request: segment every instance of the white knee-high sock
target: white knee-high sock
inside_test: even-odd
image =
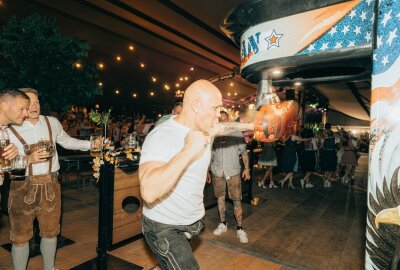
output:
[[[43,259],[44,270],[50,270],[54,269],[55,261],[55,257],[57,246],[57,237],[53,237],[55,238],[41,238],[40,248]]]
[[[15,244],[12,245],[12,251],[11,251],[13,262],[14,270],[26,270],[27,264],[29,257],[29,244],[27,243],[24,245],[19,247],[15,246]]]

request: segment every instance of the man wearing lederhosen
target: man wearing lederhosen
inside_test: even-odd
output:
[[[11,229],[10,238],[13,244],[12,249],[13,264],[15,270],[26,270],[29,254],[28,242],[33,236],[33,222],[36,217],[39,223],[41,242],[40,247],[43,259],[44,270],[54,269],[55,256],[57,243],[57,236],[60,231],[61,199],[60,186],[57,179],[59,167],[58,156],[54,145],[54,153],[49,159],[50,153],[38,147],[38,141],[44,139],[49,141],[51,146],[56,143],[67,149],[74,150],[90,150],[90,142],[72,138],[64,131],[61,124],[56,118],[40,115],[40,105],[37,91],[29,88],[19,89],[30,97],[30,104],[27,120],[20,126],[10,126],[10,139],[18,148],[21,155],[26,154],[28,158],[27,178],[23,181],[12,181],[9,198],[9,213]]]
[[[28,115],[29,103],[29,97],[24,93],[16,89],[8,88],[0,91],[0,129],[6,129],[9,124],[22,124],[25,119]],[[4,152],[2,155],[5,159],[10,160],[14,159],[18,154],[18,148],[14,144],[10,143],[9,145],[4,148]],[[7,197],[8,188],[3,186],[1,190],[1,211],[5,213],[8,204],[4,203],[8,196]],[[0,186],[3,185],[4,175],[0,172]]]

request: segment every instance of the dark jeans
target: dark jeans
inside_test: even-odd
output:
[[[171,269],[176,270],[184,270],[199,269],[199,266],[194,256],[190,245],[189,240],[197,236],[204,226],[202,221],[200,220],[190,225],[169,225],[157,222],[143,216],[142,219],[142,226],[143,234],[148,244],[163,270]]]

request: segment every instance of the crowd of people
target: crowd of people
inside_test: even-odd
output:
[[[272,143],[264,143],[261,153],[258,160],[258,165],[265,167],[266,171],[263,177],[259,178],[258,185],[261,188],[277,188],[274,178],[274,173],[284,173],[285,175],[279,182],[282,188],[288,181],[288,187],[294,190],[293,179],[295,174],[301,172],[305,175],[301,178],[300,183],[302,188],[313,188],[314,186],[310,181],[310,176],[315,172],[321,172],[324,188],[330,188],[333,180],[340,180],[342,183],[347,184],[354,180],[354,175],[359,156],[359,140],[350,132],[340,129],[336,132],[332,131],[330,123],[326,123],[324,129],[314,132],[310,129],[301,128],[297,133],[287,138],[285,142],[279,141]]]

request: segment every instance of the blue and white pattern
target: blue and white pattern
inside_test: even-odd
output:
[[[400,0],[385,0],[380,2],[380,10],[378,24],[379,24],[377,36],[377,40],[376,49],[374,50],[373,57],[374,62],[373,73],[375,75],[380,74],[388,70],[399,57],[400,55],[400,34],[399,30],[400,24],[400,5],[394,3]]]
[[[337,49],[354,47],[371,44],[373,35],[372,36],[374,17],[374,10],[375,0],[362,0],[355,8],[329,30],[314,42],[310,44],[307,48],[297,54],[304,54],[328,51]]]

